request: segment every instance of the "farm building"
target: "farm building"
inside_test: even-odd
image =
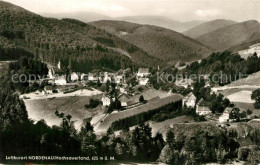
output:
[[[188,107],[194,108],[196,103],[196,98],[194,94],[192,93],[190,93],[190,94],[185,97],[184,97],[182,102],[183,106],[186,105]]]
[[[199,115],[207,115],[211,114],[211,112],[209,106],[210,104],[202,99],[197,103],[196,108],[196,113]]]

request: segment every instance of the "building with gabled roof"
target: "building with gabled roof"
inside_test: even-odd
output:
[[[196,99],[195,95],[191,92],[191,93],[187,95],[187,96],[183,98],[182,103],[183,106],[187,105],[185,106],[189,108],[194,108],[196,104]]]
[[[205,115],[203,116],[210,115],[212,113],[209,107],[210,107],[210,103],[205,101],[203,98],[201,99],[200,100],[197,104],[196,107],[196,113],[199,115]]]
[[[137,77],[146,77],[150,75],[149,70],[149,68],[139,68],[137,75]]]
[[[230,114],[233,113],[234,113],[236,112],[232,109],[234,108],[228,107],[224,110],[223,114],[219,117],[219,122],[227,122],[232,121],[234,120],[230,118]]]

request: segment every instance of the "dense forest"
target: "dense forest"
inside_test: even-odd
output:
[[[153,66],[163,65],[161,60],[151,56],[141,49],[119,38],[93,26],[76,20],[66,19],[61,20],[49,18],[45,18],[25,10],[17,6],[4,2],[0,2],[0,45],[6,49],[10,48],[19,49],[23,49],[35,55],[39,59],[55,64],[56,64],[63,59],[66,65],[70,59],[75,71],[84,72],[88,71],[92,68],[96,67],[105,68],[116,70],[121,67],[125,68],[129,67],[131,68],[139,66],[148,66],[155,67]]]
[[[244,78],[250,74],[260,71],[260,59],[255,52],[254,56],[250,56],[246,59],[241,58],[240,55],[227,51],[225,51],[221,53],[213,53],[208,57],[204,59],[202,59],[200,63],[198,62],[194,62],[187,66],[185,70],[183,70],[183,74],[184,72],[189,75],[193,74],[200,75],[204,75],[209,74],[211,82],[219,83],[219,85],[223,85],[231,83],[231,82],[239,79],[240,78]]]
[[[209,48],[198,42],[184,35],[174,31],[164,28],[157,26],[146,25],[138,24],[122,21],[101,20],[101,21],[92,22],[92,24],[99,28],[103,29],[112,34],[116,35],[142,49],[152,56],[160,59],[167,63],[175,63],[179,61],[191,61],[201,59],[202,57],[206,57],[212,52]]]

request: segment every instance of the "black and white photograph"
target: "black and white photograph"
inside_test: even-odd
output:
[[[260,165],[260,0],[0,0],[0,165],[125,165]]]

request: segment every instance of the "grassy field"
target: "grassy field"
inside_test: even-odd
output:
[[[250,75],[246,78],[238,80],[233,82],[226,86],[234,86],[249,85],[256,86],[260,86],[260,72],[256,72],[256,73]]]
[[[165,137],[165,135],[167,131],[172,125],[180,123],[192,122],[194,121],[192,117],[186,116],[181,116],[179,117],[178,117],[171,119],[166,120],[162,122],[151,122],[149,123],[152,129],[152,135],[155,136],[157,132],[162,133]]]
[[[55,111],[58,110],[59,112],[63,112],[65,115],[70,114],[72,117],[72,121],[77,121],[75,122],[75,126],[78,130],[80,128],[84,119],[93,116],[102,110],[101,106],[92,110],[86,109],[85,109],[84,105],[88,104],[90,99],[90,98],[94,98],[101,99],[102,95],[98,95],[96,96],[82,96],[62,97],[56,98],[42,99],[28,100],[24,100],[25,102],[29,117],[30,118],[36,121],[43,119],[47,122],[47,124],[51,126],[54,125],[59,125],[61,122],[61,120],[55,116]]]
[[[254,103],[255,101],[251,99],[251,97],[252,91],[247,90],[243,90],[229,95],[227,96],[226,96],[231,102],[235,102],[250,103]]]

